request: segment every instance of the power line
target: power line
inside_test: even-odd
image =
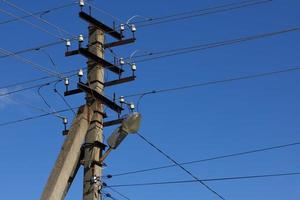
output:
[[[18,51],[12,52],[16,55],[17,55],[33,51],[37,51],[37,50],[46,48],[60,44],[64,43],[65,41],[60,40],[58,41],[52,42],[45,44],[34,47],[29,48]],[[3,58],[11,56],[10,54],[8,55],[1,55],[0,58]],[[73,38],[71,39],[70,40],[70,41],[77,40],[77,38]]]
[[[275,177],[294,176],[299,176],[300,174],[299,172],[292,172],[294,173],[289,173],[271,174],[257,175],[247,176],[229,177],[215,178],[207,179],[203,179],[200,181],[207,182],[223,181],[236,180],[253,179],[270,178]],[[145,186],[164,185],[177,184],[194,183],[198,182],[195,180],[182,180],[178,181],[171,181],[157,182],[139,183],[122,184],[116,185],[110,185],[111,188],[124,187],[128,187]]]
[[[205,82],[188,85],[181,86],[177,87],[163,89],[151,90],[150,91],[137,93],[124,96],[125,97],[132,97],[143,96],[152,94],[165,93],[175,91],[188,89],[193,88],[206,86],[219,84],[236,81],[246,80],[250,79],[254,79],[262,77],[271,76],[284,73],[296,72],[296,71],[300,70],[300,66],[298,67],[294,67],[286,69],[279,70],[261,73],[254,74],[225,79],[218,80]]]
[[[18,123],[27,121],[37,119],[51,115],[54,115],[58,113],[63,113],[69,111],[71,111],[71,109],[67,108],[69,109],[64,109],[53,112],[49,112],[44,114],[33,116],[21,119],[11,121],[0,123],[0,127],[10,125],[16,124]],[[77,109],[80,107],[73,107],[75,108],[71,108],[73,109]]]
[[[24,85],[35,82],[48,79],[53,77],[51,76],[45,76],[43,77],[42,77],[30,80],[19,82],[6,85],[2,86],[0,86],[0,90],[4,89],[8,89],[9,88],[18,86],[23,85]]]
[[[146,57],[150,57],[151,58],[147,58],[135,61],[137,63],[144,62],[152,60],[154,60],[166,57],[175,56],[182,54],[185,54],[197,51],[203,50],[220,47],[222,46],[231,45],[247,41],[264,38],[287,33],[295,31],[299,31],[300,30],[299,26],[295,28],[286,29],[278,31],[272,32],[271,32],[255,35],[250,36],[242,37],[235,39],[227,40],[218,42],[214,42],[210,43],[197,45],[193,46],[174,49],[145,54],[143,55],[135,56],[135,58]],[[4,54],[7,55],[15,55],[17,54],[12,52],[9,54]],[[157,93],[152,91],[147,93]],[[221,82],[227,82],[232,80],[225,81],[227,80]],[[215,84],[213,83],[208,83],[211,84]],[[247,76],[246,79],[248,79]],[[138,96],[140,95],[135,95]]]
[[[49,85],[44,85],[40,87],[39,87],[37,91],[38,95],[40,96],[42,100],[49,109],[56,113],[57,114],[53,114],[56,116],[60,118],[60,119],[64,119],[64,117],[60,116],[54,108],[51,108],[53,107],[49,104],[51,103],[48,103],[41,93],[41,92],[40,90],[44,87]],[[48,113],[50,112],[43,110],[43,112]]]
[[[187,162],[180,163],[180,165],[189,165],[199,163],[212,161],[219,160],[227,158],[237,157],[247,155],[253,154],[270,151],[275,150],[283,149],[284,148],[293,147],[299,145],[300,145],[300,142],[293,142],[295,143],[291,143],[280,145],[263,148],[255,149],[253,150],[243,151],[235,153],[222,155],[196,160],[191,161]],[[142,173],[164,169],[176,167],[178,165],[172,164],[170,165],[165,165],[151,168],[143,169],[132,171],[121,173],[110,175],[107,176],[111,177],[115,177],[127,175]]]
[[[74,35],[62,28],[52,23],[47,20],[40,17],[40,16],[33,14],[35,13],[30,12],[23,8],[7,0],[2,0],[3,2],[12,7],[20,11],[26,13],[24,14],[30,15],[40,21],[56,29],[57,29],[57,30],[61,35],[63,38],[62,32],[63,32],[72,37],[74,37]]]
[[[149,58],[142,59],[140,60],[135,61],[137,62],[143,62],[151,60],[154,60],[167,57],[183,54],[189,53],[197,51],[209,49],[224,46],[236,44],[248,41],[260,39],[275,36],[284,34],[292,32],[300,31],[300,27],[296,27],[294,28],[284,29],[282,30],[260,34],[243,37],[238,38],[234,39],[217,42],[215,42],[204,44],[197,45],[186,47],[156,52],[153,52],[141,55],[135,56],[135,58],[139,58],[152,56]]]
[[[38,30],[39,30],[47,34],[60,40],[66,41],[66,39],[61,37],[62,36],[58,36],[58,35],[51,32],[46,29],[39,26],[29,21],[14,14],[5,10],[0,8],[0,12],[1,12],[12,17],[14,17],[21,21],[22,21],[27,24]]]
[[[0,94],[0,97],[3,96],[11,95],[12,94],[29,90],[45,86],[47,86],[51,84],[56,83],[62,80],[62,78],[59,78],[61,79],[52,80],[48,82],[42,83],[37,84],[26,87],[19,89],[18,89],[3,93]],[[39,80],[43,80],[52,77],[48,76],[50,77],[44,77],[27,81],[22,82],[8,85],[8,87],[1,87],[0,90],[7,89],[14,86],[19,86],[30,83],[35,82]],[[69,78],[77,75],[77,73],[73,74],[67,75],[68,74],[75,71],[76,70],[74,70],[67,72],[63,73],[64,76],[68,76]]]
[[[73,1],[72,3],[68,3],[58,6],[43,10],[39,11],[33,13],[33,15],[41,16],[42,15],[49,14],[51,12],[59,10],[66,8],[71,7],[75,5],[76,5],[77,1]],[[25,15],[21,16],[19,18],[15,18],[7,20],[1,21],[0,24],[1,25],[17,21],[21,18],[23,19],[26,18],[32,17],[32,15]]]
[[[148,144],[158,151],[159,152],[165,157],[176,165],[184,171],[193,178],[194,178],[196,182],[198,182],[205,187],[210,191],[216,195],[221,199],[225,200],[226,199],[217,192],[193,174],[179,163],[172,158],[170,156],[155,145],[149,141],[149,140],[139,133],[137,133],[138,136]]]
[[[105,192],[101,192],[105,195],[103,195],[104,198],[108,198],[114,200],[118,200],[118,199],[114,197],[109,193]]]
[[[53,76],[46,76],[42,77],[25,81],[14,83],[2,86],[0,86],[0,90],[4,89],[8,89],[12,87],[21,86],[36,82],[53,78]],[[79,70],[71,70],[69,71],[64,72],[60,73],[63,74],[65,76],[72,77],[78,74],[74,74]],[[62,79],[56,79],[48,82],[42,84],[45,84],[49,84],[54,83]],[[30,86],[30,88],[38,88],[41,84],[37,84],[37,85]],[[27,90],[26,88],[25,90]]]
[[[85,3],[90,6],[90,7],[95,9],[97,11],[112,18],[113,19],[122,23],[124,21],[122,20],[118,17],[114,15],[113,15],[107,11],[106,11],[102,9],[101,9],[93,4],[92,4],[88,2]]]
[[[232,3],[222,4],[215,6],[210,7],[202,9],[195,10],[178,13],[173,14],[159,17],[153,18],[147,20],[139,21],[135,22],[135,24],[143,23],[151,21],[166,19],[176,17],[193,14],[196,14],[200,12],[213,10],[222,8],[226,8],[231,6],[235,6],[247,3],[251,3],[259,1],[259,2],[263,1],[267,1],[265,0],[245,0],[247,1],[243,1]]]
[[[46,48],[60,44],[64,42],[60,40],[55,42],[49,43],[35,47],[30,48],[17,51],[17,52],[14,53],[19,54],[20,54],[33,51],[36,49],[41,48],[41,47]],[[225,4],[227,5],[220,6],[216,6],[215,8],[221,7],[225,7],[229,5],[233,5],[231,4]],[[139,23],[142,25],[143,23],[149,21],[147,20],[147,21],[136,22]],[[203,10],[209,10],[214,8],[214,7],[210,7],[212,8],[202,9]],[[158,17],[154,19],[162,18],[166,18],[166,16],[162,17]],[[170,16],[174,16],[179,15],[181,14],[176,14],[172,15],[168,15]],[[156,24],[150,24],[148,25],[144,25],[147,26],[154,25]],[[214,14],[212,13],[207,13],[206,15],[210,14]],[[75,40],[78,38],[74,38],[71,40]],[[171,20],[167,22],[172,22]],[[195,11],[191,11],[191,13],[193,12]],[[20,18],[19,16],[18,20]],[[163,23],[168,23],[166,22],[165,22]],[[140,27],[143,28],[143,27],[144,26]],[[267,1],[269,0],[265,0]],[[186,13],[188,13],[187,11]],[[199,16],[201,16],[200,14]],[[119,19],[118,21],[120,21]]]
[[[150,18],[151,19],[136,22],[139,28],[149,26],[172,22],[179,21],[202,16],[230,11],[247,7],[255,6],[257,5],[271,2],[273,0],[247,0],[249,1],[244,1],[240,2],[225,4],[213,7],[211,7],[194,11],[185,12],[171,15],[163,16],[164,17]],[[142,23],[139,26],[138,24]]]
[[[40,84],[32,86],[26,87],[24,88],[11,91],[10,91],[3,93],[0,94],[0,97],[5,96],[12,95],[12,94],[25,91],[37,88],[44,86],[50,85],[50,83],[42,83],[44,84]]]
[[[45,112],[47,113],[47,111],[45,111],[45,110],[34,105],[26,102],[24,101],[19,101],[13,98],[10,98],[9,100],[15,103],[29,108],[40,112]]]
[[[14,57],[15,59],[19,60],[24,63],[31,65],[33,68],[43,72],[47,73],[52,76],[57,77],[61,79],[64,76],[61,76],[61,74],[57,72],[51,70],[41,65],[34,62],[19,55],[17,55],[10,51],[6,50],[2,48],[0,48],[0,52],[4,54],[5,55],[10,55]]]
[[[54,91],[63,101],[67,106],[73,113],[75,116],[76,114],[76,112],[69,103],[63,95],[58,91],[57,86],[57,84],[61,81],[57,81],[54,85]]]
[[[284,34],[297,31],[300,31],[300,27],[297,27],[293,28],[285,29],[273,32],[269,32],[261,34],[254,35],[228,40],[197,45],[180,48],[173,49],[162,51],[155,52],[151,52],[146,54],[135,56],[133,57],[136,58],[146,58],[144,59],[137,60],[134,62],[139,63],[154,60],[163,58],[173,56],[190,53],[202,50],[205,50],[219,47],[224,46],[236,44],[248,41],[260,39],[275,36]],[[55,42],[26,49],[15,52],[11,52],[11,54],[5,54],[4,56],[0,56],[0,58],[2,58],[13,55],[16,55],[28,52],[42,48],[46,48],[55,45],[63,43],[63,41],[58,41],[60,42]],[[76,38],[72,38],[71,40],[76,40]]]
[[[130,200],[130,198],[126,196],[119,191],[114,188],[111,187],[107,185],[105,187],[111,190],[119,195],[125,199]]]
[[[170,92],[171,91],[182,90],[197,87],[202,87],[210,85],[222,84],[223,83],[237,81],[242,80],[253,79],[266,76],[270,76],[278,74],[296,71],[300,70],[300,67],[296,67],[292,68],[286,69],[281,70],[268,72],[255,74],[253,75],[249,75],[233,78],[224,79],[220,80],[206,82],[178,87],[170,88],[166,89],[154,90],[146,92],[132,94],[124,97],[130,97],[143,96],[153,94]],[[23,91],[37,88],[41,86],[42,85],[54,83],[58,81],[59,79],[50,82],[36,85],[21,89],[0,94],[0,96],[4,96]],[[21,121],[24,119],[20,119]],[[33,117],[36,118],[36,116]],[[14,121],[11,122],[14,123]],[[0,88],[3,89],[5,88]]]

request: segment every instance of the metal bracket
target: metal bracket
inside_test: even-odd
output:
[[[126,39],[114,42],[104,44],[103,47],[105,48],[109,48],[119,46],[128,44],[133,43],[136,41],[136,38],[128,38],[130,39]]]
[[[91,24],[97,27],[102,30],[106,33],[119,40],[122,40],[123,36],[124,37],[123,35],[112,28],[104,24],[91,16],[86,13],[82,11],[80,12],[79,13],[79,17]]]
[[[75,89],[73,90],[69,90],[64,92],[64,96],[68,96],[76,94],[82,93],[83,91],[79,89]]]
[[[79,48],[79,53],[87,58],[91,59],[95,62],[101,64],[106,68],[111,71],[119,75],[123,72],[125,71],[123,70],[122,69],[107,61],[92,53],[85,48]]]
[[[68,135],[69,131],[70,130],[64,130],[62,133],[63,137],[64,136]]]
[[[83,150],[85,148],[91,148],[96,147],[102,149],[100,150],[105,150],[107,146],[108,145],[103,144],[102,142],[96,141],[93,143],[86,143],[82,145]]]
[[[105,81],[104,86],[107,87],[115,85],[124,83],[128,82],[133,81],[136,79],[136,76],[129,76],[131,77],[127,77],[118,79],[111,81],[106,82]]]
[[[128,82],[133,81],[136,79],[136,76],[129,76],[131,77],[127,77],[118,79],[111,81],[106,82],[103,84],[105,88],[106,87],[112,86]],[[74,90],[69,90],[64,92],[64,96],[68,96],[78,94],[83,92],[82,89],[72,89]],[[87,85],[86,83],[85,85]]]
[[[108,121],[103,123],[103,127],[107,127],[115,125],[120,124],[122,123],[124,119],[122,118],[114,120],[111,121]]]
[[[99,100],[107,106],[113,110],[118,113],[121,113],[124,109],[120,106],[118,105],[114,102],[110,100],[101,94],[99,93],[95,90],[89,87],[85,84],[81,83],[79,83],[77,84],[78,88],[87,93],[93,96]]]
[[[91,52],[86,48],[80,48],[77,50],[69,51],[65,52],[65,56],[71,56],[75,55],[80,54],[89,59],[91,59],[95,62],[103,65],[103,67],[108,69],[109,70],[119,75],[123,73],[124,71],[124,70],[109,62],[105,60]]]
[[[79,54],[79,50],[72,50],[74,51],[69,51],[65,52],[65,55],[66,57],[75,55]]]

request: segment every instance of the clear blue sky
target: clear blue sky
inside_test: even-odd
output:
[[[219,155],[299,141],[300,108],[299,103],[299,72],[191,89],[169,93],[146,96],[139,107],[143,117],[141,133],[180,162],[189,161]],[[108,95],[116,91],[119,96],[147,90],[165,88],[281,69],[299,65],[299,31],[279,36],[260,40],[141,63],[138,66],[138,81],[122,86],[109,88]],[[298,0],[275,0],[270,3],[228,12],[204,16],[181,21],[138,29],[136,44],[116,49],[117,53],[126,57],[135,50],[158,51],[223,40],[300,26],[299,21],[300,15],[299,10],[300,4]],[[1,127],[0,154],[1,159],[0,172],[0,198],[12,200],[23,199],[33,200],[39,198],[64,139],[61,133],[63,126],[60,120],[52,115],[44,118]],[[299,172],[300,164],[299,158],[300,146],[290,148],[192,165],[186,167],[200,178],[210,178],[292,172]],[[265,179],[213,182],[207,183],[229,200],[300,200],[300,178],[296,176]],[[177,0],[169,1],[163,0],[142,1],[134,0],[122,1],[114,0],[106,1],[94,0],[95,5],[125,20],[136,14],[151,17],[157,17],[184,11],[190,11],[235,1],[220,0],[184,1]],[[111,174],[167,164],[171,163],[136,136],[131,136],[124,141],[118,150],[114,151],[106,161],[108,167],[104,169],[104,174]],[[197,199],[214,200],[218,198],[198,183],[178,185],[123,188],[118,189],[133,200],[168,199]],[[14,51],[58,40],[20,21],[1,26],[1,48]],[[32,90],[0,98],[0,123],[35,115],[43,114],[14,101],[29,103],[47,109],[36,90]],[[0,59],[1,69],[1,86],[16,82],[28,80],[46,75],[12,58]],[[108,184],[115,184],[192,179],[178,168],[173,168],[154,172],[115,178],[107,181]],[[87,33],[86,24],[77,17],[78,8],[74,7],[47,14],[44,18],[77,35]],[[62,44],[45,50],[53,59],[59,71],[68,71],[85,65],[85,59],[78,57],[64,58],[65,48]],[[33,12],[69,2],[56,0],[48,1],[29,0],[31,1],[13,0],[12,2]],[[41,90],[47,100],[54,108],[59,109],[67,107],[53,91],[53,85]],[[36,51],[22,55],[50,69],[56,70],[44,53]],[[80,171],[66,199],[79,200],[82,195],[82,171]],[[83,95],[66,98],[74,106],[84,103]],[[113,20],[93,10],[96,17],[110,24]],[[5,9],[18,15],[22,14],[1,2],[1,9]],[[54,29],[33,19],[28,19],[56,34]],[[10,19],[5,14],[1,13],[1,20]],[[106,138],[111,133],[112,129],[105,129]],[[77,79],[72,79],[73,88]],[[123,199],[116,194],[112,193],[116,198]],[[9,88],[8,91],[21,88]],[[72,113],[66,113],[72,119]]]

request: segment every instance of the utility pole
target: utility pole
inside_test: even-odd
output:
[[[87,132],[90,122],[89,118],[92,117],[90,109],[87,105],[80,107],[62,147],[53,169],[49,177],[46,185],[40,199],[43,200],[60,200],[64,199],[67,192],[70,186],[70,178],[73,178],[77,167],[80,161],[81,147]]]
[[[94,145],[85,147],[84,154],[84,170],[83,193],[83,200],[97,200],[101,199],[101,194],[99,188],[101,185],[100,178],[102,174],[102,167],[96,164],[99,160],[102,155],[103,149],[99,146]],[[93,113],[90,125],[88,129],[87,134],[85,140],[85,144],[95,144],[95,142],[103,143],[103,115],[104,115],[102,102],[92,96],[94,94],[88,94],[86,98],[87,105],[90,106]],[[102,64],[96,63],[93,60],[89,59],[87,65],[88,63],[88,82],[89,86],[100,94],[103,94],[104,84],[104,69]],[[90,24],[89,29],[89,37],[88,50],[99,57],[104,59],[104,52],[103,48],[104,40],[105,36],[103,31],[96,27]]]
[[[82,83],[83,69],[79,70],[78,74],[79,78],[76,89],[69,90],[69,77],[65,78],[66,91],[63,95],[68,96],[86,92],[86,104],[80,108],[75,118],[69,131],[64,131],[67,135],[58,158],[55,164],[42,195],[40,200],[63,200],[65,197],[81,165],[84,167],[83,191],[83,200],[101,200],[102,196],[101,192],[102,186],[101,178],[103,161],[112,150],[116,148],[129,133],[134,133],[138,130],[140,121],[140,114],[136,113],[132,113],[124,118],[120,118],[120,114],[124,110],[123,106],[129,105],[122,96],[117,103],[115,97],[111,100],[104,95],[104,88],[118,85],[133,81],[136,79],[135,73],[136,69],[136,65],[129,62],[125,62],[123,58],[114,57],[114,62],[112,63],[104,59],[104,55],[105,49],[134,43],[136,39],[134,33],[137,28],[133,25],[126,24],[131,30],[132,34],[131,38],[124,39],[125,24],[120,24],[120,30],[116,30],[115,27],[109,27],[89,14],[83,11],[84,0],[80,0],[79,3],[81,10],[78,16],[89,24],[88,44],[87,48],[82,45],[84,41],[83,35],[79,35],[78,39],[79,45],[77,50],[68,50],[71,45],[70,39],[66,41],[67,50],[64,56],[80,55],[88,59],[87,66],[88,70],[86,83]],[[121,123],[121,126],[114,131],[109,139],[109,149],[103,154],[106,146],[103,142],[103,128],[116,125]],[[118,118],[110,121],[103,121],[107,116],[103,109],[104,106],[117,113]],[[104,82],[104,76],[106,69],[117,76],[119,78]],[[131,76],[122,77],[125,72],[122,65],[131,65]],[[106,34],[116,40],[105,44],[105,36]],[[130,105],[131,111],[133,112],[134,106]]]

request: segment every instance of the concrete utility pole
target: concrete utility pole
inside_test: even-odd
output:
[[[102,174],[102,167],[94,163],[99,161],[99,160],[102,155],[102,151],[101,147],[95,145],[89,146],[85,147],[84,154],[84,172],[83,195],[83,200],[97,200],[101,199],[101,194],[99,188],[101,183],[100,178]],[[91,109],[93,113],[90,125],[88,129],[85,141],[86,144],[95,144],[95,142],[103,143],[103,107],[102,103],[91,95],[87,95],[86,99],[87,101],[87,105],[91,106]],[[89,59],[88,64],[88,83],[90,87],[99,93],[103,94],[104,73],[104,69],[102,65],[93,61],[94,60]],[[104,56],[104,49],[103,51],[104,38],[105,36],[103,31],[91,25],[89,27],[89,44],[88,48],[90,52],[96,55],[101,58],[105,57]]]
[[[50,176],[49,176],[48,180],[41,197],[41,200],[64,200],[65,196],[70,185],[70,177],[73,177],[73,174],[76,169],[77,164],[79,163],[80,157],[81,147],[87,132],[89,125],[92,112],[88,106],[82,106],[79,110],[74,120],[60,152]]]
[[[69,83],[65,81],[66,89],[65,96],[86,92],[86,105],[81,107],[78,112],[64,143],[61,151],[50,176],[41,198],[41,200],[63,200],[71,185],[81,164],[84,166],[83,195],[83,200],[102,200],[101,190],[102,186],[101,178],[102,174],[102,163],[111,150],[116,148],[129,133],[134,133],[139,126],[140,114],[134,113],[126,118],[120,118],[120,114],[125,109],[121,106],[126,103],[124,99],[120,106],[114,99],[112,101],[103,94],[104,87],[109,87],[129,82],[136,79],[135,73],[136,67],[132,67],[132,76],[122,77],[122,73],[126,71],[118,65],[125,65],[120,61],[112,63],[108,61],[104,60],[104,49],[129,44],[135,42],[134,32],[136,31],[135,25],[131,27],[132,34],[131,38],[124,39],[125,24],[121,25],[120,31],[115,30],[115,27],[111,28],[83,11],[84,1],[79,2],[81,9],[78,16],[89,24],[89,30],[88,49],[82,46],[84,38],[81,34],[78,38],[79,46],[78,50],[68,50],[71,45],[70,41],[66,42],[67,49],[65,56],[81,55],[88,59],[87,66],[88,64],[87,83],[80,82],[83,75],[83,70],[78,72],[79,81],[77,84],[77,89],[71,90],[68,89]],[[110,141],[110,149],[102,156],[105,146],[103,143],[103,127],[121,124],[112,134]],[[103,109],[104,105],[118,113],[118,119],[102,122],[105,115]],[[105,69],[119,76],[115,79],[105,82],[104,77]],[[118,41],[116,41],[104,44],[106,33]]]

